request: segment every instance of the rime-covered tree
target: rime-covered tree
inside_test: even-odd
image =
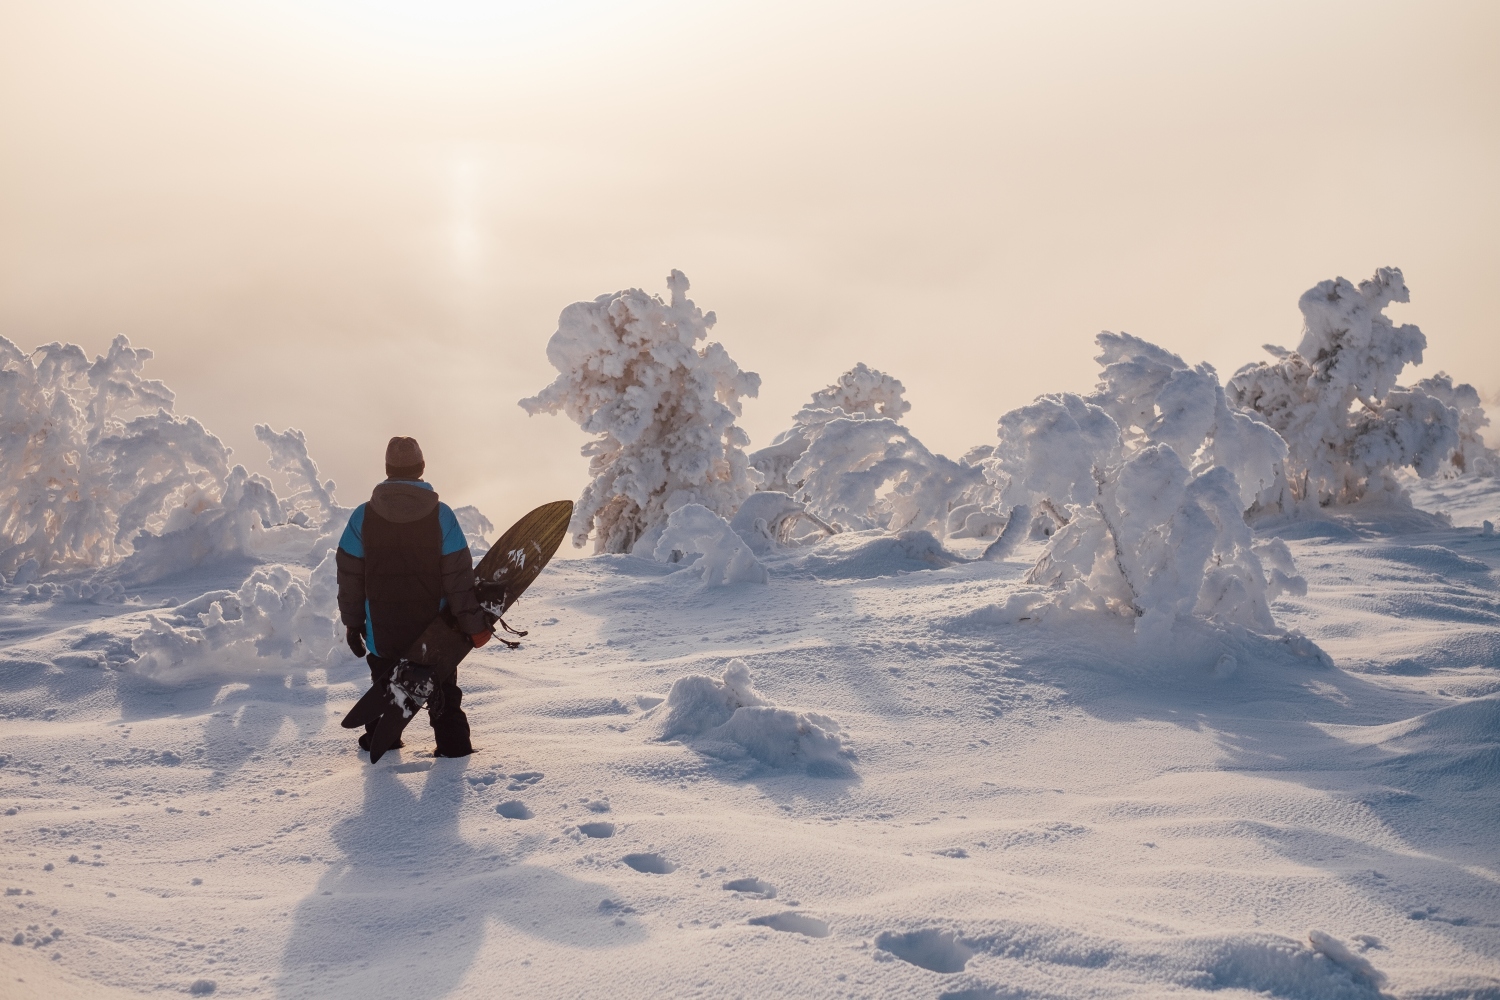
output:
[[[1278,593],[1302,587],[1283,543],[1255,544],[1243,513],[1276,483],[1285,447],[1272,429],[1230,409],[1211,366],[1190,367],[1174,354],[1127,334],[1100,334],[1102,376],[1094,395],[1048,394],[1001,417],[997,445],[983,464],[1014,520],[1029,520],[1033,510],[1047,514],[1050,537],[1026,581],[1047,588],[1035,602],[1064,608],[1112,611],[1136,617],[1141,634],[1158,635],[1180,617],[1195,616],[1263,631],[1274,631],[1269,602]],[[993,550],[998,557],[1013,549],[1023,524],[1010,524]]]
[[[770,445],[751,454],[749,463],[762,474],[761,490],[794,493],[797,485],[787,480],[790,470],[829,421],[843,417],[858,419],[899,418],[910,410],[910,403],[904,399],[905,386],[899,380],[860,362],[840,376],[836,382],[812,394],[811,400],[793,418],[792,426],[775,437]]]
[[[1274,428],[1289,446],[1285,473],[1292,506],[1353,502],[1373,493],[1405,497],[1395,473],[1409,467],[1425,479],[1478,458],[1483,465],[1490,458],[1477,436],[1483,411],[1469,416],[1470,434],[1465,442],[1461,408],[1478,409],[1478,395],[1469,387],[1430,379],[1407,389],[1397,384],[1405,365],[1421,363],[1427,339],[1416,325],[1394,323],[1383,312],[1391,302],[1408,302],[1409,293],[1399,268],[1383,268],[1357,286],[1342,278],[1322,282],[1302,295],[1299,304],[1306,326],[1296,351],[1266,345],[1275,360],[1242,367],[1229,382],[1230,399]]]
[[[743,449],[749,438],[734,422],[741,413],[741,398],[758,394],[760,376],[741,370],[718,342],[698,347],[716,321],[713,312],[705,314],[687,297],[688,279],[675,269],[667,279],[671,302],[634,288],[565,307],[547,347],[547,358],[560,374],[536,396],[519,401],[529,414],[563,412],[596,438],[583,447],[593,478],[578,501],[570,528],[579,547],[593,534],[596,552],[629,552],[645,537],[652,546],[671,512],[689,503],[700,504],[721,517],[730,517],[756,484]]]

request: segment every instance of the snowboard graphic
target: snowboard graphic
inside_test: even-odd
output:
[[[398,742],[406,724],[432,695],[438,676],[452,675],[466,654],[474,648],[469,636],[459,631],[446,611],[433,620],[398,663],[388,684],[372,687],[341,721],[344,728],[358,728],[378,720],[369,741],[372,764]],[[493,544],[475,569],[475,591],[488,623],[521,638],[528,633],[513,630],[503,622],[503,615],[542,571],[565,537],[574,506],[570,500],[543,504],[520,519]],[[520,643],[495,636],[512,648]]]

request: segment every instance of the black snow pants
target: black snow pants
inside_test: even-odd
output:
[[[461,707],[463,693],[456,683],[456,669],[435,677],[435,688],[427,704],[429,720],[436,739],[436,755],[444,757],[462,757],[473,753],[469,723]],[[388,683],[397,663],[395,659],[370,654],[366,657],[371,672],[372,686],[382,686]],[[376,726],[373,722],[366,725],[366,732],[371,734]]]

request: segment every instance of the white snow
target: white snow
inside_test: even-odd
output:
[[[665,712],[660,731],[663,739],[680,739],[706,755],[732,760],[746,756],[772,768],[800,770],[821,777],[851,776],[853,772],[838,735],[839,727],[831,718],[815,713],[801,713],[775,707],[754,690],[745,660],[736,658],[727,665],[721,680],[695,673],[675,680],[664,704],[651,714]]]
[[[8,923],[0,922],[0,996],[469,997],[1113,997],[1458,998],[1500,996],[1500,537],[1500,480],[1488,475],[1477,397],[1441,378],[1398,390],[1399,363],[1360,361],[1381,425],[1404,435],[1402,391],[1437,401],[1455,450],[1431,467],[1349,449],[1317,460],[1374,470],[1357,494],[1323,504],[1290,488],[1300,452],[1200,367],[1122,333],[1102,335],[1099,390],[1047,396],[1002,418],[996,442],[952,463],[902,429],[899,382],[856,368],[790,463],[807,476],[755,493],[731,420],[684,451],[724,460],[713,488],[643,478],[638,511],[598,508],[585,524],[636,550],[554,562],[508,617],[530,633],[518,649],[478,649],[459,670],[479,752],[465,760],[434,759],[425,718],[415,719],[405,746],[371,767],[338,721],[369,682],[335,627],[332,546],[346,516],[297,432],[259,431],[286,489],[229,462],[213,435],[170,410],[171,392],[139,375],[145,355],[122,342],[92,364],[74,347],[10,352],[0,376],[8,575],[0,596],[0,840]],[[560,349],[655,331],[676,368],[622,348],[616,356],[733,411],[711,388],[733,363],[695,345],[708,324],[674,286],[672,306],[634,292],[570,308]],[[1389,285],[1310,331],[1359,322],[1367,342],[1417,339],[1374,318]],[[624,483],[637,457],[613,415],[595,427],[614,448],[595,482]],[[496,529],[472,508],[459,511],[472,546]],[[640,415],[660,450],[679,425]],[[1352,442],[1387,440],[1354,415]]]

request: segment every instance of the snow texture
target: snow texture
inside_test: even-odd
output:
[[[766,569],[757,559],[750,547],[723,518],[700,504],[690,503],[677,508],[669,515],[666,527],[661,533],[654,550],[655,559],[666,562],[679,562],[685,557],[698,556],[682,572],[698,576],[704,585],[710,587],[738,583],[766,583],[769,577]]]
[[[519,401],[529,414],[563,412],[596,438],[582,448],[593,478],[577,502],[570,528],[579,547],[593,534],[596,553],[631,552],[642,538],[650,551],[670,512],[688,503],[700,504],[722,517],[730,517],[758,482],[743,450],[750,439],[734,422],[741,413],[741,398],[758,394],[760,376],[740,369],[718,342],[697,347],[717,320],[687,299],[688,279],[675,269],[668,278],[671,303],[635,288],[572,304],[563,310],[547,348],[547,358],[560,375],[536,396]]]
[[[664,740],[678,739],[711,756],[731,760],[748,757],[770,768],[802,770],[819,777],[851,776],[850,755],[841,743],[838,724],[824,715],[779,709],[755,691],[747,664],[741,658],[728,663],[721,680],[696,673],[675,680],[666,699],[660,737]]]
[[[178,684],[210,678],[242,679],[263,676],[288,677],[325,664],[342,639],[342,630],[336,626],[337,572],[333,552],[328,553],[305,582],[281,564],[255,569],[236,592],[208,593],[167,613],[148,614],[149,628],[130,642],[136,658],[125,665],[133,672],[164,684]]]

